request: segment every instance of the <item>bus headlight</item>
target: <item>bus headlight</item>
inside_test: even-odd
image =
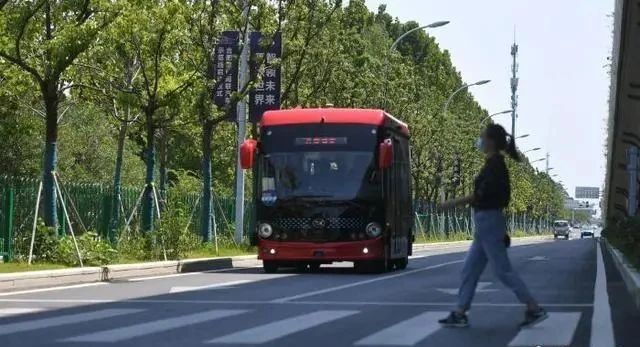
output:
[[[258,235],[262,238],[268,238],[273,234],[273,230],[270,224],[266,223],[260,223],[258,227]]]
[[[370,222],[372,223],[367,224],[366,229],[365,228],[366,233],[369,237],[374,238],[380,236],[382,233],[382,228],[379,223],[374,222]]]

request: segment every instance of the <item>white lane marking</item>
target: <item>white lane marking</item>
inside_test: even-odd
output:
[[[15,333],[35,330],[44,328],[48,328],[78,323],[82,323],[90,321],[135,313],[142,311],[141,309],[106,309],[96,311],[83,313],[63,315],[49,318],[38,319],[1,325],[0,326],[0,336]]]
[[[70,289],[81,288],[96,286],[105,285],[109,283],[103,282],[90,282],[92,283],[87,283],[71,285],[52,287],[35,289],[0,293],[0,297],[5,296],[11,296],[15,295],[28,294],[44,292],[50,291]]]
[[[426,338],[433,333],[441,328],[437,320],[442,318],[448,314],[448,312],[426,312],[382,330],[356,342],[355,345],[382,346],[413,346]]]
[[[613,332],[613,325],[611,315],[611,310],[609,302],[609,297],[607,289],[607,280],[603,257],[600,242],[597,242],[597,256],[596,278],[594,288],[594,303],[591,327],[591,338],[590,342],[592,347],[607,346],[615,346],[615,340]]]
[[[498,289],[484,289],[487,287],[493,284],[491,283],[493,282],[479,282],[477,285],[476,293],[493,292],[498,291]],[[446,294],[453,295],[457,295],[460,289],[456,288],[437,288],[436,290]]]
[[[0,318],[19,315],[38,312],[39,312],[45,309],[42,308],[4,308],[0,309]]]
[[[527,259],[530,261],[545,261],[549,259],[545,256],[535,256]]]
[[[190,325],[237,315],[248,312],[248,310],[211,310],[203,312],[176,317],[164,319],[112,329],[87,334],[73,337],[61,340],[63,342],[85,342],[89,343],[108,342],[117,342],[133,338],[152,334],[182,327]]]
[[[256,281],[244,280],[239,280],[237,281],[233,281],[202,286],[185,286],[171,287],[170,293],[175,293],[191,291],[210,289],[230,287],[231,286],[248,283],[254,282]]]
[[[170,278],[188,276],[205,274],[212,273],[225,272],[236,271],[240,270],[247,269],[261,268],[263,266],[250,266],[244,267],[223,269],[211,270],[207,271],[195,272],[182,273],[163,275],[150,276],[130,278],[126,280],[130,282],[135,282],[151,280]]]
[[[508,347],[533,346],[567,346],[571,345],[581,314],[578,312],[554,312],[549,314],[549,317],[544,321],[534,326],[527,328],[523,328],[509,344]],[[614,345],[606,345],[612,347]]]
[[[331,292],[350,288],[358,286],[395,278],[415,273],[421,272],[455,264],[461,263],[465,260],[457,260],[434,265],[422,268],[400,272],[396,274],[378,277],[367,280],[360,281],[338,286],[291,296],[281,298],[273,300],[273,302],[285,302]]]
[[[166,299],[123,299],[125,300],[105,299],[0,299],[0,302],[19,303],[68,303],[72,304],[97,303],[109,303],[118,302],[135,303],[158,304],[224,304],[257,305],[312,305],[363,306],[441,306],[449,307],[456,306],[457,302],[396,302],[388,301],[380,302],[358,301],[298,301],[282,302],[251,300],[218,300]],[[539,303],[543,307],[588,308],[593,307],[593,303]],[[474,306],[495,307],[522,307],[522,303],[501,303],[473,302]]]
[[[209,343],[246,344],[252,344],[265,343],[323,324],[339,319],[359,313],[359,311],[337,311],[327,310],[325,311],[319,311],[290,318],[270,323],[257,327],[244,330],[214,339],[206,342]]]

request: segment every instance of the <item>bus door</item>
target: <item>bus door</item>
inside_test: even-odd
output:
[[[393,163],[386,173],[384,181],[385,200],[386,222],[388,227],[389,247],[389,255],[391,259],[405,258],[408,255],[409,235],[407,225],[406,207],[410,202],[410,198],[408,192],[410,190],[408,156],[408,144],[406,139],[400,136],[392,136],[393,146]]]

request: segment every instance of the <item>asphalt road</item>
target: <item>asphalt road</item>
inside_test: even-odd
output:
[[[0,293],[0,346],[238,346],[416,346],[557,346],[636,347],[640,345],[640,314],[631,307],[620,278],[607,253],[592,239],[561,240],[511,247],[510,254],[514,265],[535,295],[550,313],[550,318],[532,329],[517,329],[523,317],[523,308],[493,276],[490,270],[485,271],[470,315],[471,327],[464,329],[443,329],[435,322],[453,307],[465,249],[453,248],[417,254],[411,261],[407,270],[380,275],[361,275],[344,266],[327,267],[315,274],[282,273],[265,275],[259,268],[132,279],[108,284],[93,284],[53,290],[36,290],[19,293]]]

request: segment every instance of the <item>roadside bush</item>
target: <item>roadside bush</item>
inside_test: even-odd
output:
[[[37,223],[34,241],[33,257],[34,261],[49,262],[53,261],[58,243],[58,237],[55,229],[44,225],[43,221],[39,219]],[[29,254],[31,239],[31,232],[18,234],[15,240],[16,260],[21,261],[27,261]]]
[[[640,269],[640,216],[619,220],[610,220],[607,224],[606,228],[602,231],[602,235],[615,247],[625,254],[628,260],[638,269]]]
[[[77,237],[78,246],[83,262],[84,266],[99,266],[113,263],[117,258],[118,252],[111,247],[109,243],[101,239],[97,233],[93,232],[87,232]],[[54,256],[52,260],[57,263],[73,266],[79,265],[79,262],[73,239],[69,234],[59,239]]]
[[[150,238],[145,236],[142,232],[134,229],[126,234],[118,243],[117,248],[121,261],[140,260],[149,260],[153,259],[151,248],[151,243]],[[124,231],[120,232],[124,234]]]
[[[161,256],[165,252],[168,259],[179,259],[187,256],[188,253],[199,248],[202,242],[199,236],[187,228],[189,221],[189,213],[181,206],[173,206],[170,210],[166,211],[162,219],[159,224],[159,228],[154,233],[156,237],[156,254],[161,251]]]

